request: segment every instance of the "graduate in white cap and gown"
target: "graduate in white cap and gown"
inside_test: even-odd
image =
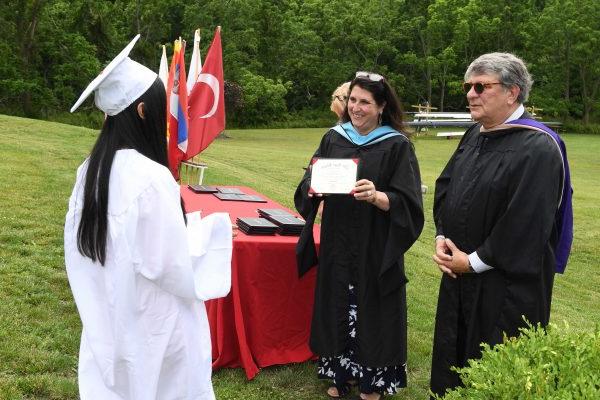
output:
[[[214,214],[202,219],[196,214],[184,214],[178,185],[167,168],[166,117],[166,98],[164,85],[154,72],[129,58],[129,54],[139,35],[90,84],[72,108],[72,112],[94,91],[96,106],[106,114],[106,119],[90,155],[78,169],[76,181],[69,203],[64,232],[65,259],[68,278],[83,325],[79,359],[79,387],[81,399],[123,400],[178,399],[210,400],[215,398],[211,381],[211,354],[210,331],[203,301],[227,295],[230,289],[231,271],[232,228],[228,214]]]

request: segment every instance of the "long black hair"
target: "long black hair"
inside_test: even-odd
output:
[[[166,94],[165,87],[158,77],[147,91],[124,110],[113,116],[107,116],[96,142],[89,157],[85,179],[82,214],[77,235],[78,249],[81,254],[99,262],[104,265],[106,258],[106,249],[108,221],[107,217],[109,192],[109,181],[112,164],[117,150],[127,148],[134,149],[145,156],[162,165],[168,167],[166,132]],[[138,105],[143,101],[144,119],[138,115]]]
[[[350,94],[355,85],[371,93],[377,105],[381,106],[385,104],[381,117],[381,124],[390,126],[401,133],[407,134],[403,121],[403,110],[399,99],[393,88],[389,85],[385,79],[377,81],[371,79],[365,76],[354,77],[350,85],[348,93]],[[344,122],[351,121],[347,104],[341,119]]]

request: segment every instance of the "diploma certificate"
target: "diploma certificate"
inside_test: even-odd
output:
[[[332,194],[352,194],[357,180],[358,159],[346,159],[320,158],[314,157],[311,163],[311,180],[309,193]]]

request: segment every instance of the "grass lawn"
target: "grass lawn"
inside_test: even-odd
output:
[[[5,116],[0,116],[0,399],[77,399],[76,378],[80,323],[67,282],[63,258],[63,222],[77,167],[88,154],[98,132],[78,127]],[[573,330],[592,330],[600,319],[599,241],[600,165],[600,136],[565,134],[564,138],[568,148],[574,189],[575,239],[573,251],[566,274],[556,278],[552,316],[554,322],[567,321]],[[209,165],[205,178],[206,184],[238,184],[252,187],[286,206],[293,208],[292,195],[306,165],[325,129],[289,129],[285,130],[249,130],[227,131],[228,138],[216,140],[201,158]],[[415,147],[420,163],[423,183],[430,188],[425,197],[426,223],[422,236],[407,254],[409,326],[408,349],[409,387],[392,398],[403,399],[426,399],[430,367],[433,324],[440,274],[431,259],[434,232],[431,215],[434,182],[458,142],[426,136],[415,139]],[[241,369],[217,371],[213,376],[218,399],[324,399],[325,384],[317,380],[313,363],[264,368],[253,381],[247,382]]]

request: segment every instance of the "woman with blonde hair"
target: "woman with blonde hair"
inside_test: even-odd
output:
[[[346,106],[350,84],[352,82],[345,82],[336,88],[332,95],[332,101],[330,106],[330,110],[338,116],[338,120],[341,120],[344,110]]]

